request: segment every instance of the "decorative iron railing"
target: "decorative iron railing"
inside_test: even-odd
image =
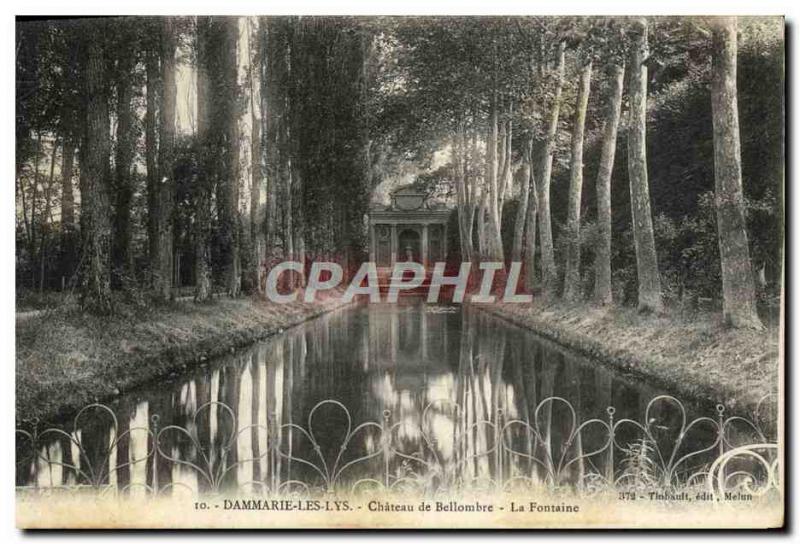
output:
[[[498,408],[488,420],[448,400],[429,403],[418,418],[396,418],[386,409],[381,420],[354,424],[348,407],[335,400],[324,400],[311,407],[305,425],[279,422],[275,413],[264,422],[240,425],[234,408],[220,402],[209,402],[198,407],[184,425],[160,425],[158,414],[149,417],[149,426],[130,426],[122,430],[113,409],[101,404],[91,404],[76,414],[71,429],[53,427],[40,431],[34,421],[29,429],[17,429],[18,491],[48,493],[85,490],[114,494],[166,495],[185,490],[194,495],[240,492],[270,495],[313,495],[318,493],[401,492],[438,495],[470,490],[569,489],[584,495],[608,492],[678,492],[682,490],[707,491],[714,500],[734,491],[757,496],[780,492],[779,448],[763,427],[760,415],[765,398],[752,419],[727,415],[720,404],[713,415],[688,420],[684,405],[671,395],[653,397],[645,408],[642,421],[626,418],[615,420],[615,408],[607,407],[605,419],[593,418],[580,422],[574,406],[562,397],[549,397],[537,404],[531,420],[508,418]],[[87,426],[101,418],[109,418],[108,434],[88,440]],[[329,436],[332,413],[336,412],[338,439]],[[554,412],[563,409],[561,425],[554,424]],[[323,424],[318,421],[320,411],[331,412]],[[672,410],[671,418],[655,417],[666,409]]]

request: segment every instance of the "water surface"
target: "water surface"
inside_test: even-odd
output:
[[[57,486],[91,482],[127,489],[214,491],[230,489],[277,490],[362,485],[399,485],[407,483],[432,489],[446,482],[482,482],[489,485],[523,479],[586,486],[587,476],[600,475],[612,479],[625,472],[625,448],[660,447],[667,458],[681,428],[681,409],[667,401],[653,406],[645,420],[648,402],[664,392],[619,374],[487,313],[469,307],[428,305],[408,297],[399,304],[374,304],[340,309],[219,360],[210,362],[174,379],[162,380],[124,395],[110,405],[114,417],[98,408],[85,412],[75,424],[63,423],[64,435],[46,434],[37,443],[38,461],[19,453],[24,445],[18,437],[17,485]],[[678,453],[713,445],[714,409],[687,404],[687,417],[712,416],[708,422],[700,423]],[[650,425],[653,443],[644,445],[633,424],[618,430],[616,448],[609,447],[609,424],[626,418]],[[683,465],[686,474],[708,458],[709,452]],[[598,419],[576,434],[577,424]]]

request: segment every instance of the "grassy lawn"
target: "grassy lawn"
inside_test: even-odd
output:
[[[584,304],[570,305],[561,302],[551,303],[481,305],[487,310],[522,326],[529,328],[566,346],[660,385],[678,394],[723,404],[730,409],[739,412],[753,412],[763,396],[773,392],[771,403],[777,402],[779,367],[779,329],[774,325],[763,331],[729,329],[723,326],[720,314],[702,314],[689,318],[672,315],[639,315],[634,308],[605,308]]]
[[[36,417],[44,419],[77,409],[88,403],[110,397],[155,378],[225,353],[332,309],[341,303],[335,298],[321,300],[314,304],[296,303],[281,305],[253,299],[219,299],[210,303],[177,302],[158,308],[107,317],[92,316],[73,309],[50,311],[16,324],[16,413],[18,422]]]

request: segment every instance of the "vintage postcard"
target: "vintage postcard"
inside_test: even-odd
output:
[[[784,402],[785,22],[781,16],[179,16],[16,18],[16,333],[16,523],[20,528],[780,528],[785,522]]]

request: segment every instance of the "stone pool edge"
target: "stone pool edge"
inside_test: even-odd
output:
[[[702,379],[702,373],[693,372],[692,380],[686,380],[692,362],[672,357],[656,357],[652,354],[640,353],[617,344],[613,345],[605,339],[576,331],[574,327],[564,321],[569,320],[569,312],[560,313],[549,311],[548,307],[533,307],[526,305],[501,303],[481,304],[471,303],[472,307],[531,331],[563,347],[595,360],[606,366],[666,390],[677,396],[697,401],[718,403],[723,405],[728,413],[746,414],[751,417],[756,411],[763,395],[755,393],[754,387],[736,386],[742,378],[741,373],[728,371],[727,376],[717,380]],[[776,394],[769,400],[770,409],[776,409],[779,400],[777,376],[772,388]],[[625,330],[624,325],[609,325],[606,330],[609,335]],[[591,309],[587,306],[573,308],[575,312]],[[741,334],[753,334],[748,330]],[[614,309],[608,309],[603,311],[614,312]],[[716,361],[721,365],[725,361]]]

